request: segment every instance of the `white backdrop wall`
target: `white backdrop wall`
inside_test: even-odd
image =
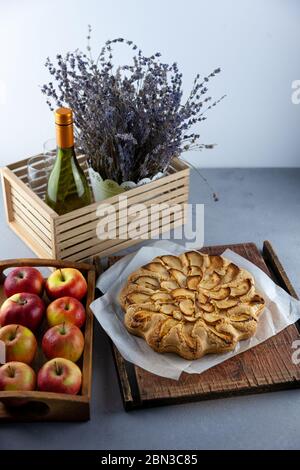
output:
[[[206,74],[219,65],[223,71],[213,82],[211,90],[215,98],[225,93],[227,97],[209,116],[207,121],[199,129],[205,143],[219,143],[215,149],[200,153],[192,153],[187,157],[195,164],[204,167],[300,166],[300,107],[291,102],[291,83],[300,77],[300,0],[12,0],[0,0],[0,165],[9,163],[41,151],[43,141],[53,136],[53,119],[38,86],[48,80],[48,74],[43,65],[47,56],[54,57],[56,53],[85,47],[87,26],[90,22],[93,28],[92,44],[95,54],[106,39],[120,36],[131,39],[141,47],[146,55],[160,50],[165,61],[177,61],[184,75],[184,87],[187,92],[196,73]]]

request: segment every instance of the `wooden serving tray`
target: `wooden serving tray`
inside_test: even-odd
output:
[[[162,405],[181,403],[237,395],[258,393],[300,387],[300,366],[292,363],[292,343],[300,338],[300,333],[297,325],[291,325],[280,333],[261,344],[214,367],[201,374],[189,374],[183,373],[178,381],[157,376],[142,369],[124,360],[114,345],[112,346],[121,393],[126,410]],[[248,243],[202,248],[202,252],[216,255],[222,253],[227,247],[251,261],[272,277],[274,281],[297,299],[296,293],[291,284],[270,243],[265,240],[262,255],[254,243]],[[109,265],[113,264],[118,258],[109,258]]]
[[[85,342],[83,355],[78,364],[82,371],[82,385],[80,393],[76,396],[64,394],[48,392],[34,391],[23,392],[19,391],[9,392],[0,391],[0,423],[4,421],[84,421],[90,418],[91,381],[92,377],[92,351],[93,329],[93,315],[89,307],[94,298],[95,292],[95,270],[94,266],[88,264],[46,259],[13,259],[11,260],[0,261],[0,306],[6,298],[3,291],[3,285],[5,278],[4,271],[9,268],[21,266],[45,267],[54,268],[63,268],[68,267],[80,270],[86,279],[88,286],[87,294],[84,300],[86,311],[86,320],[83,332],[85,338]],[[38,342],[38,352],[31,367],[37,372],[46,360],[41,350],[41,341],[43,334],[47,328],[45,319],[43,323],[39,328],[35,334]],[[6,402],[12,398],[16,401],[26,399],[26,404],[20,406],[12,407],[6,406]],[[44,300],[47,302],[46,295]]]

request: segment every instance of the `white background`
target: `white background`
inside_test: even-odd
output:
[[[184,75],[184,87],[187,92],[196,73],[206,74],[219,65],[223,71],[215,80],[211,88],[214,97],[227,93],[227,97],[209,116],[205,124],[199,129],[205,143],[218,143],[217,149],[188,155],[190,160],[201,167],[300,166],[300,105],[291,104],[292,80],[300,79],[300,2],[296,0],[70,0],[0,0],[0,165],[9,163],[41,151],[43,141],[53,136],[53,121],[52,116],[39,89],[39,85],[48,80],[48,74],[43,65],[47,56],[54,57],[57,52],[64,53],[77,47],[84,48],[88,22],[93,26],[93,46],[95,55],[106,39],[121,36],[135,41],[147,55],[160,50],[165,61],[177,61]],[[123,60],[128,58],[123,51]]]

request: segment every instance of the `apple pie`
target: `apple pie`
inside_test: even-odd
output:
[[[129,332],[145,339],[149,346],[158,352],[173,352],[188,360],[197,359],[209,353],[221,353],[233,350],[238,341],[249,338],[255,334],[258,320],[265,304],[263,297],[256,292],[254,280],[251,274],[223,257],[204,254],[196,251],[189,251],[178,256],[168,255],[157,257],[130,275],[120,294],[120,303],[125,313],[124,322]]]

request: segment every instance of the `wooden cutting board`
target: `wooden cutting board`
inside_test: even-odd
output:
[[[126,410],[153,406],[195,401],[237,395],[258,393],[300,387],[300,366],[292,363],[292,355],[294,351],[292,347],[293,342],[300,339],[300,331],[298,325],[291,325],[282,332],[259,345],[212,368],[201,374],[189,374],[183,373],[178,381],[161,377],[148,372],[124,360],[121,355],[112,343],[112,348],[122,396],[124,404]],[[254,243],[246,243],[202,248],[202,252],[215,255],[221,254],[227,247],[251,261],[272,277],[274,281],[297,299],[296,293],[291,284],[270,243],[265,240],[262,255]],[[115,263],[119,258],[113,257],[108,259],[109,265]]]

